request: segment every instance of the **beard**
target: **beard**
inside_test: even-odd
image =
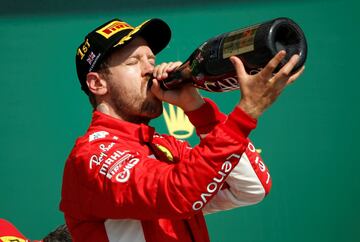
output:
[[[111,85],[109,87],[110,95],[110,99],[113,105],[114,111],[121,117],[126,121],[134,123],[143,123],[148,124],[150,120],[158,117],[162,114],[163,110],[162,101],[155,97],[149,90],[151,85],[147,85],[146,90],[146,94],[142,95],[141,91],[134,93],[129,92],[118,87]]]

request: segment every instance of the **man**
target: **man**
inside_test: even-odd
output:
[[[299,56],[293,56],[289,61],[276,75],[271,74],[285,55],[284,51],[279,52],[262,71],[255,75],[248,75],[239,59],[235,57],[230,57],[236,69],[241,91],[241,99],[229,116],[222,114],[211,100],[202,98],[196,89],[190,84],[176,90],[163,91],[158,84],[181,63],[165,63],[155,66],[155,55],[167,45],[170,39],[170,30],[167,24],[158,19],[152,19],[135,28],[120,20],[114,19],[104,24],[88,34],[77,51],[76,60],[77,72],[82,88],[88,96],[94,108],[92,121],[86,134],[78,139],[65,165],[60,209],[64,212],[66,222],[74,241],[97,241],[160,242],[164,241],[199,242],[209,241],[208,234],[203,214],[229,209],[256,203],[262,200],[271,187],[271,179],[268,171],[254,147],[247,137],[256,126],[257,119],[267,107],[271,105],[287,84],[291,83],[301,74],[302,70],[295,75],[289,75]],[[183,109],[196,128],[197,133],[201,138],[200,144],[191,149],[186,142],[181,142],[170,136],[157,134],[147,123],[162,114],[162,101],[170,103]]]

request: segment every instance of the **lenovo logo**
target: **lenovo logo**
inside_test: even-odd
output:
[[[213,195],[219,190],[225,179],[232,169],[233,167],[232,163],[229,161],[231,158],[235,158],[239,160],[240,160],[240,156],[232,153],[222,165],[220,170],[218,172],[217,176],[213,178],[211,182],[206,186],[206,191],[200,195],[200,199],[192,204],[192,209],[196,211],[202,209],[204,206]]]

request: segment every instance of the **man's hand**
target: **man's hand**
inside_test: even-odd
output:
[[[286,54],[286,51],[279,51],[258,74],[252,75],[247,74],[244,65],[238,57],[232,56],[230,59],[234,65],[237,73],[241,94],[241,98],[238,106],[244,111],[254,118],[258,118],[276,99],[281,93],[287,85],[295,81],[304,71],[304,65],[299,71],[292,75],[290,74],[299,59],[299,55],[294,55],[276,74],[272,74]]]
[[[151,90],[157,98],[161,100],[177,106],[181,108],[185,111],[192,111],[200,107],[204,103],[203,99],[196,88],[190,83],[185,85],[178,89],[168,90],[162,90],[160,87],[159,82],[167,78],[169,73],[174,71],[178,67],[183,63],[179,62],[175,62],[163,63],[158,65],[154,68],[153,75],[155,79],[153,79],[153,84]]]

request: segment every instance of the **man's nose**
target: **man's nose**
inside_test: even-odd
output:
[[[153,74],[154,69],[154,65],[150,62],[148,61],[144,61],[143,68],[143,75],[152,74]]]

